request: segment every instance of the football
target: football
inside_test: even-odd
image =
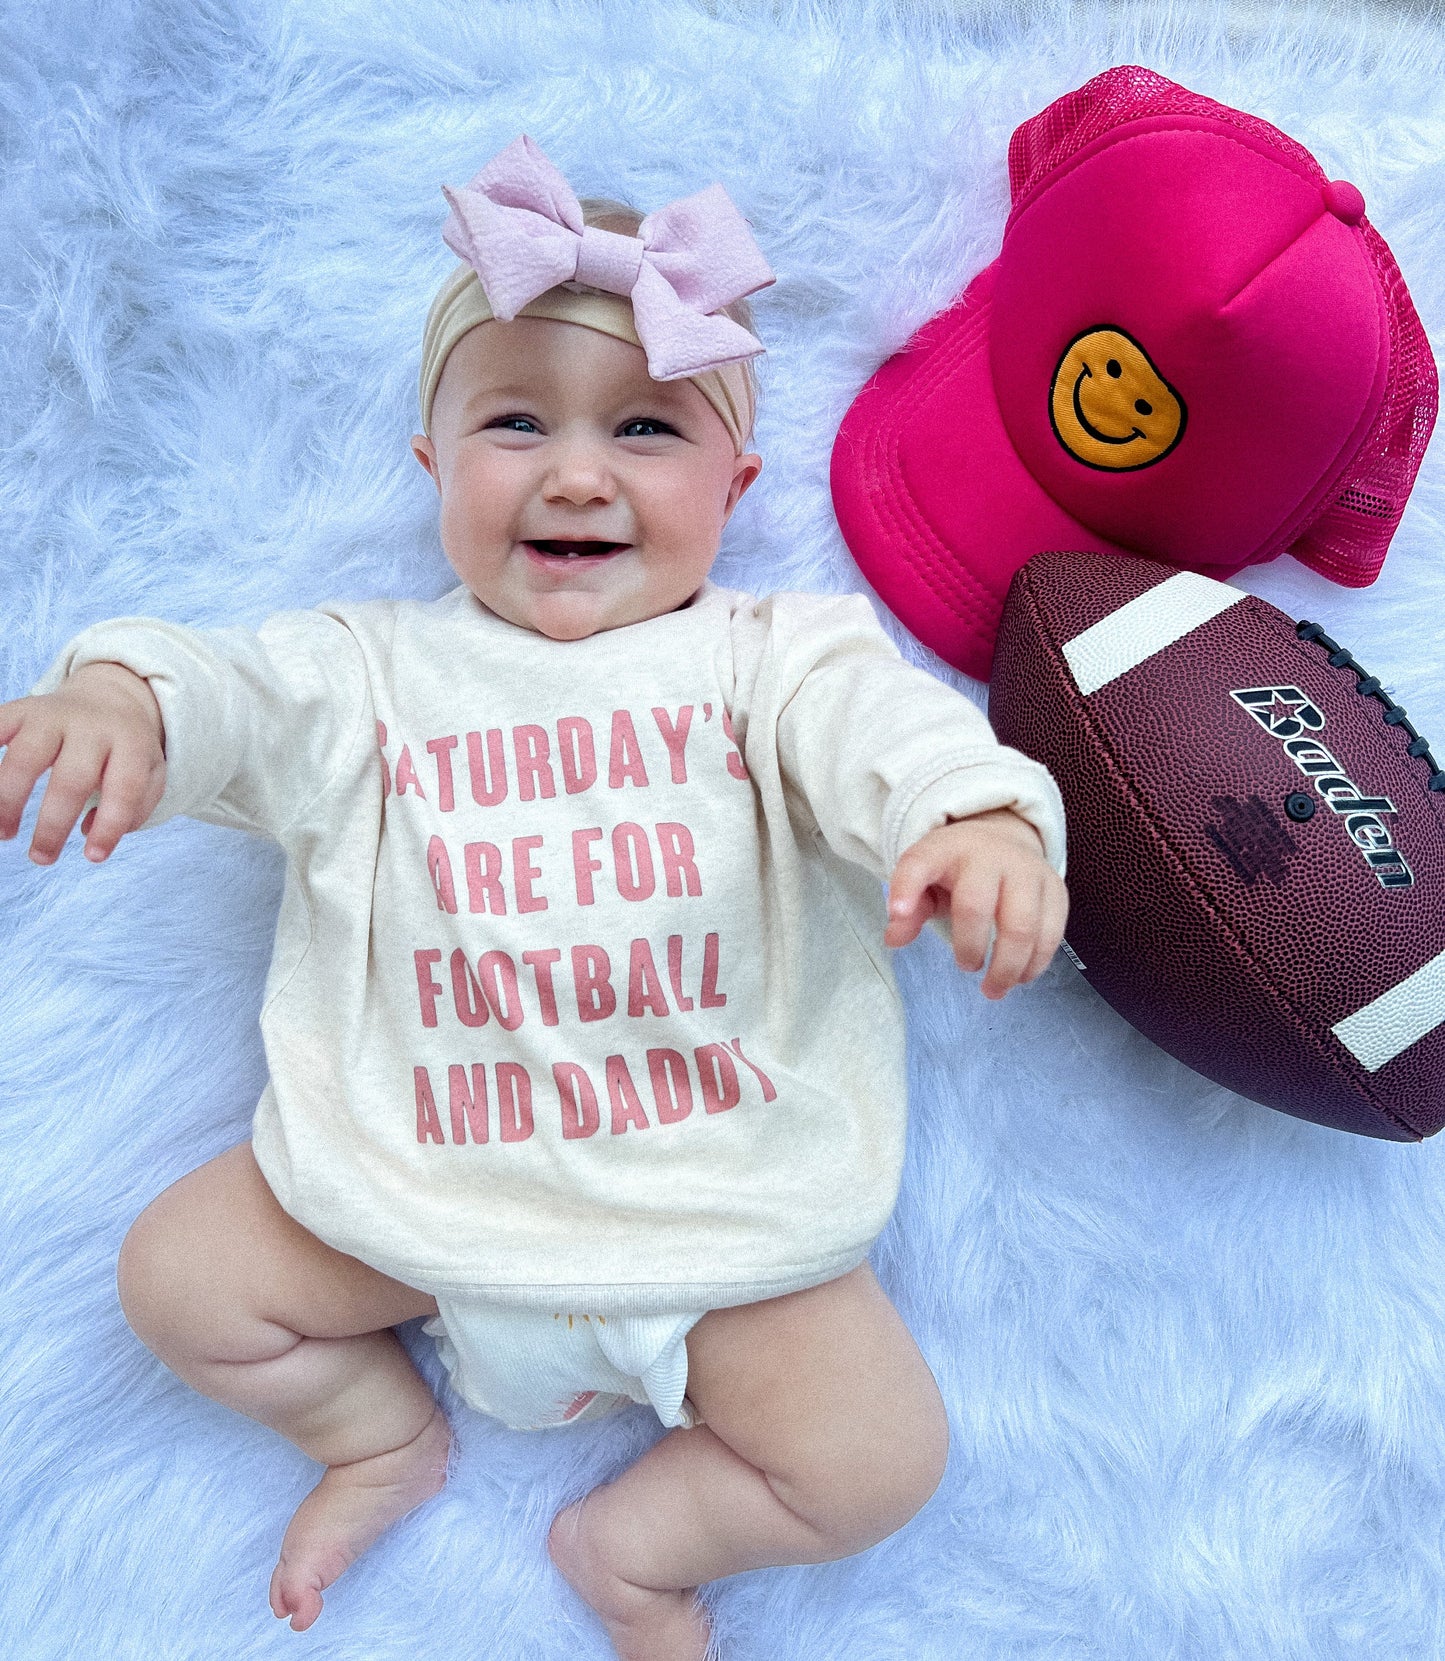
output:
[[[1092,986],[1137,1030],[1196,1071],[1261,1104],[1334,1128],[1401,1142],[1423,1139],[1445,1124],[1445,774],[1400,705],[1326,632],[1228,584],[1140,558],[1051,551],[1034,556],[1014,577],[1005,606],[990,690],[990,716],[1001,740],[1045,764],[1058,780],[1067,809],[1070,912],[1065,951]]]

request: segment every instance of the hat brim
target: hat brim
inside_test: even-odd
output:
[[[1033,554],[1046,550],[1129,554],[1064,512],[1030,475],[1009,440],[997,403],[989,360],[989,328],[994,265],[977,276],[955,304],[925,325],[862,389],[841,424],[831,455],[831,489],[840,528],[858,566],[885,604],[922,642],[947,662],[976,678],[988,679],[1003,605],[1014,574]]]

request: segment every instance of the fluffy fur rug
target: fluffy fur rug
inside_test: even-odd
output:
[[[1361,188],[1438,343],[1445,317],[1445,31],[1425,18],[1324,8],[938,4],[713,0],[59,0],[37,7],[0,8],[0,434],[0,699],[22,694],[68,635],[95,618],[137,612],[214,626],[339,596],[436,595],[455,581],[439,553],[434,491],[408,453],[422,317],[447,255],[440,192],[526,129],[583,192],[625,195],[645,209],[720,178],[749,217],[781,280],[756,306],[769,351],[760,434],[768,469],[731,526],[718,578],[759,589],[861,587],[831,517],[826,464],[836,423],[865,377],[997,250],[1006,203],[1005,144],[1015,124],[1110,63],[1136,61],[1274,121]],[[1255,1107],[1186,1072],[1121,1023],[1062,960],[1035,986],[989,1006],[930,934],[899,959],[912,1021],[914,1112],[905,1191],[875,1261],[937,1373],[953,1418],[952,1462],[942,1490],[905,1532],[851,1562],[742,1576],[715,1589],[717,1628],[730,1661],[1286,1661],[1445,1655],[1445,1139],[1412,1147],[1348,1137]],[[4,1147],[0,1650],[14,1661],[236,1661],[303,1654],[354,1661],[605,1658],[606,1640],[545,1560],[544,1528],[557,1507],[628,1462],[657,1432],[643,1412],[547,1438],[513,1434],[459,1408],[453,1482],[345,1576],[304,1639],[273,1622],[264,1595],[283,1525],[317,1471],[271,1433],[191,1393],[132,1339],[113,1296],[113,1259],[129,1221],[165,1184],[245,1135],[265,1066],[255,1024],[283,871],[274,846],[185,820],[129,840],[98,870],[73,845],[48,872],[25,859],[34,802],[18,841],[0,846],[0,1134]],[[1286,609],[1322,620],[1444,742],[1445,452],[1437,440],[1379,583],[1348,593],[1283,560],[1244,581]],[[435,1382],[427,1340],[407,1336]]]

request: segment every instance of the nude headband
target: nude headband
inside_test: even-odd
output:
[[[446,359],[464,334],[495,316],[473,267],[463,261],[436,295],[428,315],[423,342],[419,395],[424,433],[430,438],[432,406]],[[630,299],[578,285],[566,284],[553,287],[520,307],[516,315],[576,323],[640,347]],[[755,380],[749,362],[739,360],[688,377],[723,421],[737,453],[742,454],[751,436],[756,410]]]

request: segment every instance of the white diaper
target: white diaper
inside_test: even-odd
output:
[[[471,1406],[516,1429],[542,1429],[600,1417],[631,1401],[652,1405],[664,1427],[691,1427],[701,1419],[686,1397],[687,1373],[686,1335],[704,1312],[650,1316],[608,1316],[563,1311],[552,1313],[501,1305],[479,1297],[438,1295],[438,1312],[422,1329],[435,1338],[439,1354],[457,1392]]]

